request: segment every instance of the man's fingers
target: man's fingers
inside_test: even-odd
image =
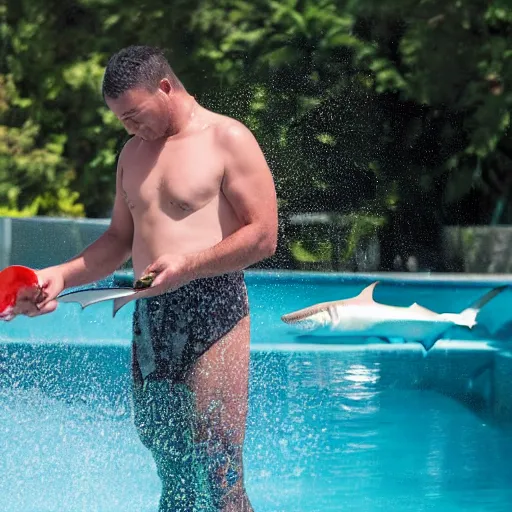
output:
[[[143,274],[144,275],[151,273],[159,273],[167,267],[167,264],[165,260],[160,258],[154,262],[147,267],[146,268]]]
[[[53,300],[48,302],[43,306],[37,305],[30,301],[24,300],[20,300],[16,305],[13,312],[17,315],[24,315],[30,317],[34,317],[38,316],[52,312],[56,309],[57,305],[57,301]]]
[[[28,289],[21,292],[17,295],[17,299],[13,311],[15,315],[23,315],[32,317],[51,312],[55,310],[58,302],[39,289]]]
[[[30,300],[26,299],[18,299],[13,309],[13,313],[16,315],[22,315],[33,316],[38,313],[38,309],[34,302]]]
[[[55,301],[55,300],[58,295],[60,291],[56,291],[54,285],[53,287],[50,283],[44,290],[40,300],[37,301],[39,309],[44,308],[51,302]]]
[[[52,302],[56,302],[54,297],[51,296],[51,295],[48,295],[44,296],[43,300],[39,301],[37,304],[38,309],[41,310],[47,307],[48,304]]]
[[[36,301],[41,296],[42,292],[42,291],[39,287],[25,287],[20,289],[17,295],[16,300],[18,301],[23,300]]]
[[[155,262],[145,268],[141,276],[142,277],[146,276],[151,273],[154,272],[156,272],[155,268],[156,266],[156,262]]]
[[[151,284],[151,287],[155,287],[161,285],[165,279],[166,277],[166,273],[164,272],[160,272],[162,273],[157,274]]]
[[[29,314],[29,316],[34,316],[46,314],[53,312],[57,308],[58,302],[55,300],[51,300],[42,305],[38,305],[37,309],[37,313]]]

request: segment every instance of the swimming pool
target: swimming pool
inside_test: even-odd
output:
[[[324,275],[247,272],[253,319],[251,382],[246,452],[246,478],[248,492],[256,512],[392,511],[509,511],[512,506],[512,430],[509,425],[512,417],[512,359],[507,342],[508,325],[512,316],[508,291],[487,306],[480,318],[487,329],[501,338],[498,343],[453,330],[425,358],[419,345],[364,344],[358,339],[343,343],[298,336],[278,319],[284,313],[316,302],[352,296],[377,277],[365,275]],[[0,509],[12,512],[81,511],[156,511],[160,487],[150,455],[140,443],[130,420],[129,342],[131,305],[127,306],[112,320],[109,305],[99,304],[80,312],[79,305],[60,305],[58,313],[35,319],[17,319],[1,326],[0,351]],[[387,275],[376,290],[375,299],[401,306],[416,302],[438,311],[458,312],[496,283],[491,280],[428,279]]]

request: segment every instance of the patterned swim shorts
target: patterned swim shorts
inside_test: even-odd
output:
[[[242,271],[195,280],[176,290],[154,297],[139,299],[136,303],[133,319],[133,361],[134,379],[140,381],[151,375],[152,378],[179,381],[199,357],[203,354],[216,342],[237,325],[249,312],[247,291]]]

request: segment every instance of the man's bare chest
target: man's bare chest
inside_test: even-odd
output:
[[[191,147],[176,148],[172,151],[165,149],[156,155],[142,154],[136,155],[129,161],[124,164],[123,169],[122,187],[126,202],[134,214],[140,214],[155,207],[172,216],[183,216],[202,209],[215,198],[219,195],[224,169],[222,160],[211,148]]]

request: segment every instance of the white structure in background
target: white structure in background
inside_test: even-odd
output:
[[[24,265],[33,268],[41,268],[65,261],[81,251],[99,237],[108,227],[110,219],[79,219],[42,217],[18,218],[0,217],[0,268],[15,264]]]
[[[0,269],[7,267],[10,263],[11,248],[12,240],[12,219],[8,217],[3,217],[5,218],[0,218]]]

